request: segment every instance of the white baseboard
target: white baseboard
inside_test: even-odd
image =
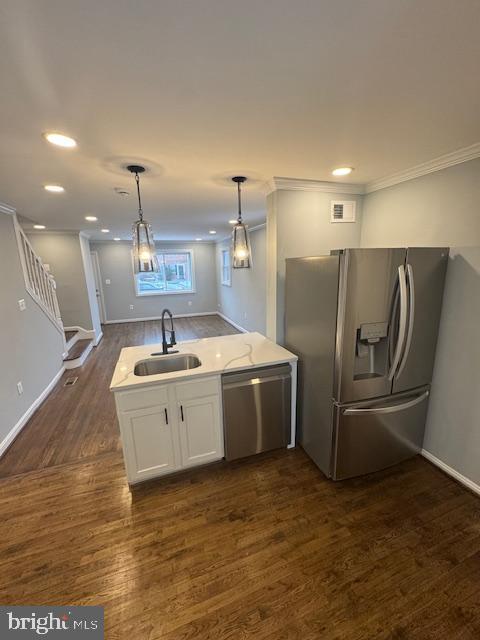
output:
[[[465,486],[473,492],[480,496],[480,486],[448,465],[425,449],[422,449],[421,454],[423,456],[433,464],[449,475],[460,483]]]
[[[28,421],[34,412],[43,402],[53,389],[65,371],[65,367],[62,367],[45,389],[32,404],[6,436],[0,444],[0,457],[3,455]]]
[[[86,334],[94,334],[94,330],[87,330],[80,326],[64,326],[64,331],[75,331],[80,332]]]
[[[67,348],[67,352],[78,340],[85,339],[89,339],[94,341],[94,345],[97,346],[99,339],[96,343],[96,335],[95,330],[87,330],[82,327],[78,326],[71,326],[69,327],[64,327],[64,331],[75,331],[76,333],[66,344]]]
[[[148,317],[128,318],[112,320],[106,320],[104,324],[111,324],[124,323],[146,321],[157,320],[161,320],[161,316],[150,316]],[[218,311],[210,311],[206,312],[189,313],[181,314],[174,314],[173,317],[176,318],[184,318],[201,316],[216,315]]]
[[[244,333],[248,333],[249,331],[222,313],[218,311],[215,313],[227,322],[232,325],[241,332]]]
[[[101,331],[98,336],[94,339],[94,343],[93,343],[95,347],[97,346],[102,339],[103,337],[103,332]]]

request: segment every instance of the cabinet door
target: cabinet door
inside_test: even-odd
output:
[[[186,467],[198,465],[223,458],[224,453],[222,421],[221,417],[219,395],[189,399],[178,402],[179,416],[179,428],[182,466]]]
[[[130,483],[170,473],[180,468],[179,459],[178,443],[175,431],[175,427],[172,423],[168,404],[154,406],[149,408],[123,412],[120,417],[124,454],[128,477]]]

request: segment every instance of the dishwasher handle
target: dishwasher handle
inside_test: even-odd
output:
[[[236,383],[250,384],[252,380],[254,380],[253,384],[258,384],[265,381],[277,380],[290,377],[291,373],[291,369],[290,364],[283,364],[264,368],[252,369],[229,373],[222,374],[222,384],[223,388],[231,388],[234,386],[240,386]]]
[[[285,381],[290,379],[290,373],[264,377],[252,377],[246,378],[242,380],[234,381],[223,383],[223,389],[225,390],[232,389],[240,387],[251,386],[257,385],[269,382],[281,381]]]

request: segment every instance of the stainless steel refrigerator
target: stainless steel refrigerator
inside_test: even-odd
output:
[[[286,347],[299,356],[299,388],[298,407],[299,443],[327,477],[338,480],[372,472],[395,464],[418,453],[422,446],[448,257],[448,248],[344,249],[325,256],[286,259]]]

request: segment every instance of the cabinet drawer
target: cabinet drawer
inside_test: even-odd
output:
[[[207,396],[218,395],[220,390],[220,377],[212,377],[210,378],[205,378],[193,381],[178,383],[175,386],[176,397],[178,401],[187,400]]]
[[[161,404],[168,404],[168,387],[165,385],[159,385],[154,387],[130,390],[116,393],[116,403],[119,410],[126,411],[146,408]]]

